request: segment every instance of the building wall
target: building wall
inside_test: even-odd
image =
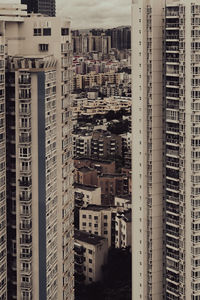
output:
[[[84,255],[85,260],[84,263],[84,272],[83,272],[85,276],[85,284],[88,284],[102,280],[102,266],[106,264],[107,260],[108,246],[106,238],[105,240],[103,240],[99,243],[97,245],[89,244],[86,242],[78,240],[74,241],[84,247],[85,250]]]
[[[132,5],[132,85],[133,97],[132,106],[132,133],[133,131],[132,161],[133,179],[132,184],[133,198],[132,202],[133,220],[132,224],[133,240],[133,275],[132,299],[141,299],[163,299],[163,196],[163,159],[162,155],[163,151],[163,145],[162,126],[163,128],[162,103],[162,35],[163,9],[164,5],[163,1],[142,1],[133,0]]]
[[[84,208],[79,211],[79,220],[80,230],[81,230],[104,237],[108,239],[108,247],[112,246],[111,245],[111,241],[112,231],[111,233],[112,228],[111,224],[112,220],[112,209],[103,209],[98,211],[90,209]]]
[[[9,148],[7,148],[9,159],[7,170],[12,179],[7,192],[9,202],[16,206],[16,210],[11,212],[8,208],[8,228],[11,233],[7,236],[12,243],[13,250],[9,249],[8,262],[10,281],[13,285],[9,292],[9,299],[51,299],[74,299],[73,288],[73,262],[74,258],[73,251],[73,183],[72,142],[71,101],[69,97],[69,85],[71,57],[69,21],[65,19],[50,18],[33,16],[23,19],[19,14],[25,15],[20,10],[23,6],[9,6],[0,23],[1,32],[4,38],[6,59],[8,67],[7,93],[9,96],[7,100],[7,132]],[[51,29],[51,35],[46,35],[44,28]],[[40,29],[41,35],[35,34]],[[25,80],[21,80],[24,75]]]
[[[7,225],[7,216],[6,193],[6,154],[5,150],[6,146],[6,122],[5,91],[5,69],[4,46],[4,38],[0,36],[0,241],[1,239],[0,246],[0,258],[1,256],[0,265],[0,298],[6,299],[7,295],[7,265],[6,261],[7,257],[7,229],[6,231]],[[0,31],[3,30],[3,24],[0,24]]]

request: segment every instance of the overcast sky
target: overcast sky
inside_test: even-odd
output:
[[[131,0],[56,0],[57,8],[57,16],[62,16],[60,15],[71,17],[72,23],[72,28],[83,28],[108,27],[112,27],[124,25],[130,25],[131,7]],[[0,0],[1,3],[5,2],[6,3],[20,3],[20,0]]]

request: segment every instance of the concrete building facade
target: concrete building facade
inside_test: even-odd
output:
[[[107,239],[103,237],[95,235],[90,234],[86,232],[75,230],[75,279],[79,282],[83,282],[86,284],[99,281],[102,279],[102,266],[106,264],[107,260],[108,250],[108,246]]]
[[[199,234],[200,213],[199,200],[199,112],[200,91],[199,86],[199,52],[200,0],[192,1],[185,0],[175,1],[169,0],[164,2],[152,1],[135,1],[132,6],[133,10],[133,88],[134,101],[133,106],[133,130],[134,134],[133,153],[133,275],[133,299],[200,299],[199,268],[200,239]]]
[[[26,16],[26,5],[0,5],[0,21],[1,39],[4,49],[4,60],[1,52],[2,67],[6,64],[6,80],[1,76],[2,82],[6,91],[6,117],[7,193],[7,232],[8,253],[7,257],[8,277],[8,296],[1,299],[74,299],[73,264],[74,257],[73,252],[73,179],[71,109],[71,101],[69,95],[69,85],[71,55],[70,23],[68,19],[51,18],[37,15]],[[0,287],[0,293],[5,291]]]

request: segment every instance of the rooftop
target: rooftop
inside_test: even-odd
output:
[[[89,191],[93,191],[99,188],[96,186],[87,185],[76,183],[74,185],[75,190],[76,188]]]
[[[78,168],[78,171],[85,173],[89,172],[94,171],[93,169],[86,167],[80,167],[82,168]]]
[[[127,194],[127,195],[114,196],[116,197],[114,198],[118,198],[128,200],[131,202],[132,198],[132,196]]]
[[[98,245],[98,244],[102,242],[100,241],[106,240],[106,238],[96,235],[88,233],[83,231],[77,230],[75,230],[75,232],[74,236],[75,240],[81,241],[86,243],[94,245]]]
[[[81,210],[88,210],[97,211],[106,210],[110,210],[111,206],[102,205],[98,205],[90,204],[86,207],[81,208]]]
[[[113,163],[113,160],[101,159],[96,159],[88,157],[76,157],[75,160],[85,161],[86,160],[96,163],[100,163],[111,164]]]

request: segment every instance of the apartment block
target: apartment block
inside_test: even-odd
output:
[[[79,222],[80,230],[107,238],[108,242],[108,247],[112,247],[110,246],[114,244],[114,217],[116,212],[115,209],[107,206],[95,205],[88,205],[87,207],[83,207],[79,212]]]
[[[73,264],[74,257],[73,250],[73,179],[71,107],[69,84],[71,60],[70,20],[63,18],[51,18],[32,14],[27,18],[26,6],[17,4],[9,5],[0,5],[1,70],[1,95],[5,90],[6,107],[2,96],[1,110],[6,109],[6,153],[7,161],[6,165],[7,187],[6,193],[7,209],[7,255],[8,293],[7,298],[3,295],[6,278],[1,271],[2,283],[0,290],[3,299],[38,299],[74,299]],[[3,181],[3,164],[1,173],[2,183],[1,187],[2,204],[4,200]],[[5,245],[3,230],[2,235],[2,241],[1,246]],[[0,157],[4,158],[5,144]],[[2,259],[5,253],[2,248]],[[3,117],[1,124],[5,124]],[[0,131],[0,136],[4,133]]]
[[[75,230],[75,246],[74,244],[75,252],[75,282],[80,283],[91,284],[89,283],[100,281],[102,278],[102,266],[106,264],[107,260],[108,250],[108,246],[107,239],[103,237],[87,233],[79,230]]]
[[[131,209],[120,212],[118,211],[117,215],[116,213],[115,222],[115,247],[118,248],[125,248],[130,247],[131,249],[132,235],[132,229],[131,231],[132,223],[131,216],[132,214]]]
[[[5,97],[6,93],[5,92],[5,41],[3,36],[0,36],[0,299],[7,299],[7,216],[6,209],[7,211],[6,192],[6,116]],[[0,22],[0,33],[2,29],[2,24]]]
[[[79,184],[75,183],[74,186],[75,198],[74,196],[75,201],[75,205],[78,207],[85,207],[89,205],[90,204],[101,205],[101,188],[96,186],[87,185]]]
[[[133,12],[133,89],[134,93],[133,114],[133,130],[135,139],[133,145],[133,217],[133,277],[133,299],[200,299],[199,268],[200,239],[199,234],[200,215],[199,182],[199,147],[200,91],[199,86],[200,62],[199,47],[200,29],[200,1],[177,0],[176,1],[169,0],[165,2],[151,1],[134,1],[132,6]]]
[[[114,197],[117,196],[129,194],[129,177],[128,177],[124,174],[120,174],[116,173],[118,174],[103,174],[99,176],[98,177],[98,186],[101,187],[102,199],[102,204],[105,205],[113,205],[114,203]]]
[[[110,174],[115,173],[115,168],[116,168],[114,160],[110,160],[100,159],[97,160],[93,158],[89,157],[79,157],[74,159],[74,164],[75,168],[87,167],[92,168],[96,170],[98,174]]]
[[[163,21],[165,1],[149,0],[132,0],[132,93],[133,97],[132,106],[132,128],[133,136],[132,159],[132,189],[133,193],[132,208],[132,233],[133,243],[132,276],[133,280],[132,293],[133,300],[144,299],[148,299],[159,300],[164,298],[163,283],[164,285],[164,271],[165,259],[163,246],[164,242],[163,228],[164,228],[164,199],[163,158],[164,147],[163,138],[163,118],[164,118],[163,105]]]
[[[114,205],[118,207],[122,207],[125,210],[127,210],[131,208],[132,206],[131,195],[125,195],[121,196],[117,196],[115,197],[115,201]]]

